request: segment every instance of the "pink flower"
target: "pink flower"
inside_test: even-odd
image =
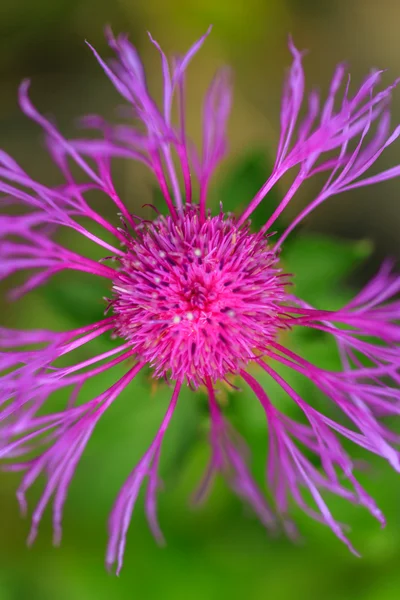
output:
[[[98,117],[86,117],[85,125],[100,130],[99,138],[68,140],[31,105],[26,81],[20,87],[21,110],[44,129],[50,152],[64,176],[64,184],[52,188],[35,181],[5,152],[0,152],[0,189],[7,201],[24,206],[26,210],[1,217],[0,273],[3,278],[20,271],[33,271],[23,285],[11,292],[14,299],[44,283],[54,274],[69,269],[109,279],[110,295],[104,320],[67,332],[1,329],[2,361],[0,452],[5,468],[24,472],[17,499],[26,511],[25,493],[41,473],[47,478],[44,491],[34,513],[29,540],[33,542],[45,507],[52,501],[55,543],[60,541],[62,511],[71,477],[99,418],[146,365],[150,365],[154,377],[169,380],[173,386],[171,402],[156,437],[119,492],[110,519],[107,564],[121,570],[127,529],[139,490],[147,477],[146,512],[153,535],[162,540],[156,514],[157,473],[162,443],[183,386],[206,388],[209,397],[211,459],[197,498],[204,496],[216,472],[223,473],[234,491],[248,503],[268,529],[284,524],[290,534],[293,528],[287,517],[291,500],[328,527],[354,551],[343,529],[331,513],[323,497],[325,490],[364,506],[383,524],[384,518],[373,500],[357,481],[354,463],[342,443],[343,437],[384,458],[399,471],[398,438],[380,418],[400,413],[399,299],[400,281],[386,262],[373,280],[349,303],[335,312],[313,307],[295,296],[289,285],[297,277],[283,273],[278,254],[289,233],[317,206],[331,196],[400,175],[400,165],[370,177],[365,172],[400,134],[400,127],[390,130],[388,104],[393,85],[376,92],[381,73],[371,72],[351,98],[344,66],[336,68],[325,104],[314,91],[309,95],[306,116],[299,117],[305,94],[301,53],[289,42],[293,60],[284,89],[281,114],[281,133],[275,165],[269,178],[240,215],[212,214],[207,207],[207,192],[213,173],[226,151],[225,129],[231,102],[228,70],[218,72],[203,101],[203,149],[198,155],[187,137],[185,125],[185,72],[209,32],[171,66],[158,44],[150,37],[161,56],[164,87],[164,103],[160,109],[149,94],[140,58],[125,36],[115,38],[108,32],[109,44],[118,58],[108,64],[92,49],[103,70],[128,104],[139,126],[109,124]],[[270,507],[250,474],[241,438],[225,420],[216,392],[216,383],[239,375],[264,409],[270,437],[266,477],[274,500]],[[169,213],[145,222],[132,214],[113,186],[110,160],[117,156],[141,161],[155,174]],[[343,368],[331,372],[309,362],[290,349],[290,332],[297,327],[316,329],[334,338]],[[272,235],[274,223],[304,182],[317,173],[326,173],[326,183],[277,240]],[[337,422],[308,403],[279,373],[281,364],[307,378],[347,419]],[[259,232],[252,232],[248,218],[286,172],[295,169],[295,176],[286,195]],[[275,381],[304,414],[305,423],[298,423],[281,413],[248,368],[256,364]],[[53,230],[60,226],[70,228],[100,246],[107,257],[99,263],[53,241]],[[126,373],[107,390],[85,404],[79,401],[81,388],[88,380],[120,363],[126,363]],[[93,340],[110,334],[120,341],[114,348],[78,363],[72,352]],[[108,222],[87,199],[90,191],[99,189],[114,205],[122,220],[120,229]],[[64,388],[71,393],[65,410],[43,413],[50,395]],[[86,181],[75,181],[70,163],[81,168]],[[93,232],[92,225],[113,236],[113,244]],[[178,101],[179,122],[172,123],[172,102]],[[323,469],[318,469],[309,458],[311,452],[319,458]],[[68,366],[59,366],[58,358],[71,355]],[[307,489],[313,505],[302,494]]]

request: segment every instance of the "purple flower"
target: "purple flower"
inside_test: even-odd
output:
[[[123,35],[115,39],[109,31],[108,41],[117,58],[108,64],[91,48],[109,79],[128,104],[136,125],[110,125],[98,117],[86,117],[84,125],[101,133],[95,138],[67,140],[30,102],[27,81],[20,87],[20,104],[24,113],[43,128],[51,155],[63,174],[64,184],[52,188],[35,181],[5,152],[0,152],[0,188],[6,205],[24,206],[1,217],[1,278],[26,270],[33,273],[11,294],[14,299],[46,282],[54,274],[69,269],[108,279],[110,291],[103,320],[69,332],[1,329],[2,361],[0,452],[6,469],[24,472],[17,495],[22,509],[26,511],[25,493],[41,474],[47,481],[34,513],[29,541],[34,541],[45,508],[52,500],[55,543],[60,542],[63,505],[74,470],[100,417],[147,364],[154,376],[171,382],[173,389],[169,408],[153,441],[120,490],[110,517],[107,565],[121,570],[127,529],[139,490],[147,477],[145,508],[153,535],[162,540],[156,513],[157,471],[163,441],[183,386],[202,387],[209,397],[211,459],[196,499],[204,497],[216,473],[221,471],[234,491],[250,505],[268,529],[283,525],[290,534],[294,529],[287,516],[292,501],[327,526],[355,552],[324,500],[325,490],[365,507],[383,524],[385,518],[355,477],[355,465],[344,446],[343,438],[383,458],[399,471],[399,437],[389,430],[383,418],[400,413],[399,299],[400,281],[387,261],[376,276],[350,303],[335,311],[313,307],[295,296],[289,284],[296,279],[282,271],[278,254],[287,236],[313,209],[332,195],[399,176],[400,165],[371,177],[364,174],[400,133],[400,127],[390,130],[388,105],[394,84],[377,92],[381,72],[370,73],[353,96],[349,92],[349,80],[343,65],[337,66],[324,104],[315,91],[308,96],[308,110],[300,117],[305,95],[301,53],[289,42],[293,60],[283,92],[280,139],[273,173],[240,215],[212,214],[206,203],[210,180],[226,149],[225,129],[231,102],[228,70],[218,72],[205,97],[203,113],[203,145],[199,155],[187,137],[185,125],[185,72],[209,32],[170,65],[158,44],[150,37],[161,56],[164,88],[161,110],[148,93],[143,67],[134,48]],[[266,476],[273,500],[270,507],[250,473],[243,441],[226,421],[216,393],[218,381],[232,382],[232,376],[239,376],[266,412],[269,446]],[[133,215],[114,189],[110,162],[115,156],[141,161],[155,174],[169,212],[148,222]],[[291,330],[307,327],[333,337],[343,368],[331,372],[307,361],[290,348]],[[272,234],[274,223],[305,180],[325,172],[326,183],[277,240]],[[281,375],[282,366],[308,379],[344,416],[335,421],[307,402]],[[253,232],[248,219],[274,186],[292,168],[295,174],[287,194],[259,232]],[[281,412],[254,376],[253,365],[266,372],[304,414],[304,422],[296,422]],[[97,262],[55,242],[53,233],[60,226],[70,228],[100,246],[105,259]],[[104,392],[85,403],[79,398],[83,384],[122,362],[126,373]],[[106,334],[120,341],[110,349],[78,363],[73,351]],[[87,199],[92,190],[100,191],[114,204],[122,223],[118,228],[103,217]],[[50,396],[61,389],[70,394],[66,408],[55,412],[45,411]],[[178,124],[172,122],[172,103],[178,104]],[[78,181],[73,174],[72,163],[84,173]],[[315,456],[323,468],[315,467]]]

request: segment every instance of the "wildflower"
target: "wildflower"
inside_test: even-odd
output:
[[[270,177],[240,215],[212,214],[206,203],[210,180],[226,149],[225,129],[231,102],[229,72],[224,69],[214,79],[204,100],[202,153],[198,155],[187,138],[185,123],[185,72],[209,32],[171,65],[156,41],[149,37],[161,56],[163,79],[163,104],[161,110],[149,94],[141,61],[126,37],[107,36],[117,59],[108,64],[91,48],[108,78],[131,108],[131,113],[141,126],[111,125],[98,117],[86,117],[85,126],[101,131],[97,138],[67,140],[30,102],[27,81],[20,86],[20,104],[24,113],[43,128],[51,155],[63,174],[64,184],[51,188],[32,179],[6,152],[0,153],[0,189],[6,201],[26,208],[1,217],[1,277],[32,270],[26,282],[11,292],[14,299],[47,282],[50,277],[65,270],[80,271],[109,280],[110,295],[103,320],[69,332],[0,329],[2,368],[0,450],[6,469],[24,471],[17,499],[26,511],[25,493],[42,473],[47,481],[33,516],[29,542],[34,541],[45,507],[53,500],[54,542],[60,542],[62,512],[71,478],[88,441],[101,416],[147,364],[155,377],[172,382],[171,402],[155,438],[122,487],[110,516],[107,564],[121,570],[128,526],[140,487],[147,477],[145,509],[154,536],[162,538],[156,515],[157,472],[162,444],[183,385],[207,390],[209,402],[211,459],[197,498],[203,497],[217,472],[223,473],[232,489],[250,505],[268,529],[280,523],[292,531],[287,515],[292,501],[327,526],[355,553],[340,523],[335,520],[323,498],[326,490],[366,508],[383,524],[384,518],[374,501],[356,480],[355,465],[343,444],[343,438],[385,459],[399,472],[398,436],[389,430],[382,418],[400,413],[399,299],[400,281],[386,261],[374,279],[346,305],[336,311],[313,307],[295,296],[289,284],[296,279],[283,271],[278,254],[289,233],[316,207],[331,196],[399,176],[400,166],[367,177],[365,173],[400,133],[400,128],[390,129],[388,103],[395,84],[376,92],[381,72],[372,72],[352,96],[344,65],[338,65],[322,107],[317,92],[310,92],[306,114],[300,117],[305,94],[301,53],[289,42],[293,60],[283,93],[280,136],[276,160]],[[225,419],[215,386],[222,381],[230,383],[232,374],[240,378],[264,409],[268,428],[269,450],[266,477],[273,500],[270,506],[249,471],[242,441]],[[122,157],[140,161],[155,174],[168,210],[148,222],[133,215],[113,187],[111,158]],[[291,330],[302,327],[323,332],[335,340],[342,365],[341,371],[331,371],[310,363],[290,349]],[[277,240],[273,236],[273,225],[305,180],[326,172],[326,181],[318,195],[304,208]],[[280,374],[282,365],[308,379],[345,417],[336,421],[307,402]],[[252,231],[248,218],[281,178],[294,168],[295,175],[286,195],[259,231]],[[54,241],[53,230],[61,226],[71,229],[100,246],[106,258],[98,263]],[[254,375],[254,365],[265,372],[304,414],[304,422],[297,422],[281,412]],[[85,382],[123,362],[127,372],[108,389],[87,402],[78,401]],[[92,190],[102,191],[122,218],[118,228],[104,218],[87,198]],[[110,333],[120,344],[80,362],[74,358],[74,351]],[[50,396],[60,390],[70,391],[69,401],[64,410],[45,412]],[[76,181],[70,163],[80,168],[86,179]],[[172,123],[173,100],[178,100],[178,125]],[[72,355],[67,366],[57,360]],[[322,469],[316,468],[312,455],[319,459]]]

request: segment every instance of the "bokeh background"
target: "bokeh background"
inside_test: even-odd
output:
[[[143,377],[122,397],[98,429],[78,469],[66,506],[63,544],[58,550],[52,547],[49,514],[45,517],[36,546],[27,550],[25,543],[29,522],[20,518],[14,496],[18,477],[4,474],[0,484],[0,600],[181,599],[301,598],[310,599],[394,599],[400,596],[400,479],[383,464],[373,462],[367,485],[388,517],[388,527],[383,532],[362,510],[331,503],[353,530],[352,539],[364,557],[356,560],[325,528],[294,512],[305,540],[297,546],[283,539],[271,540],[260,525],[220,481],[207,505],[194,512],[187,500],[201,472],[207,451],[205,442],[207,422],[201,399],[185,392],[179,413],[169,433],[162,471],[166,490],[160,494],[160,519],[169,544],[159,549],[147,529],[140,501],[133,517],[124,569],[119,579],[107,574],[103,566],[107,515],[118,488],[151,439],[170,393]],[[107,53],[102,27],[110,23],[115,31],[127,31],[143,57],[156,98],[160,91],[160,58],[147,39],[148,29],[168,53],[182,52],[213,23],[214,31],[191,67],[188,90],[188,125],[196,141],[200,134],[200,98],[214,70],[226,62],[234,68],[235,100],[229,127],[230,156],[215,180],[215,191],[231,206],[245,202],[266,176],[278,135],[280,95],[284,70],[290,62],[286,36],[291,32],[298,47],[311,50],[305,61],[308,83],[326,89],[334,64],[347,59],[355,82],[372,67],[387,68],[387,82],[400,74],[399,3],[394,0],[219,0],[29,0],[0,0],[0,146],[16,157],[31,174],[50,182],[57,177],[46,154],[37,127],[20,114],[15,98],[19,81],[26,76],[33,78],[32,97],[42,112],[54,114],[63,132],[73,133],[75,117],[90,112],[112,117],[120,100],[83,42],[86,37],[103,54]],[[362,189],[330,200],[309,218],[303,240],[295,241],[287,257],[307,298],[338,302],[373,270],[384,255],[399,256],[400,182],[395,180],[370,189]],[[88,282],[65,280],[35,293],[15,306],[1,302],[2,324],[22,327],[70,328],[98,316],[100,294]],[[262,417],[246,395],[226,398],[227,411],[252,445],[255,470],[261,478],[267,438]],[[115,168],[119,189],[134,212],[154,195],[152,184],[140,168],[126,163]],[[323,339],[295,340],[311,356],[335,361]],[[382,158],[382,167],[400,162],[399,144]],[[290,210],[295,213],[313,192],[312,187],[300,195]],[[393,105],[394,122],[400,121],[400,93],[396,93]],[[40,492],[39,487],[31,495],[32,505]],[[337,236],[362,242],[339,241]]]

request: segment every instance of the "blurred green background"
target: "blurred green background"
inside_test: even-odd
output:
[[[296,546],[284,539],[270,539],[261,526],[220,480],[207,504],[194,512],[188,502],[207,458],[205,399],[185,391],[165,443],[161,473],[166,487],[159,495],[160,521],[168,544],[159,549],[148,531],[140,500],[133,515],[124,567],[119,579],[106,574],[103,564],[107,516],[120,485],[151,440],[170,394],[162,385],[151,391],[148,377],[144,375],[129,388],[101,422],[79,466],[66,505],[62,548],[52,548],[49,514],[44,520],[37,543],[29,550],[24,546],[29,524],[19,516],[14,494],[19,477],[8,474],[0,476],[0,600],[199,599],[281,598],[386,600],[400,597],[400,479],[378,460],[362,478],[388,517],[388,527],[383,532],[364,511],[332,500],[332,510],[352,526],[352,539],[364,558],[356,560],[327,529],[293,510],[304,539]],[[234,1],[156,0],[0,0],[0,146],[15,156],[28,171],[49,182],[57,176],[42,146],[38,129],[20,114],[16,103],[16,88],[22,77],[33,77],[32,97],[43,112],[54,114],[64,133],[72,133],[75,117],[89,112],[112,116],[119,99],[82,41],[86,38],[104,54],[103,25],[109,23],[115,31],[127,31],[145,60],[150,84],[157,98],[160,91],[159,57],[146,38],[149,29],[167,52],[182,52],[213,23],[214,31],[192,66],[189,77],[188,104],[189,129],[197,141],[200,133],[200,98],[215,68],[229,62],[235,72],[235,101],[229,128],[231,154],[214,182],[213,201],[222,199],[231,209],[247,201],[266,176],[278,135],[280,95],[284,70],[291,61],[286,47],[287,33],[292,33],[298,47],[311,50],[305,61],[308,83],[326,89],[334,64],[348,59],[355,82],[373,66],[389,68],[388,80],[400,74],[399,5],[395,0],[327,0],[238,0]],[[360,281],[384,254],[399,255],[398,233],[400,221],[398,198],[399,183],[395,181],[333,199],[314,213],[304,232],[289,243],[284,256],[288,270],[296,273],[297,291],[322,306],[337,303],[349,295],[354,271]],[[73,328],[99,316],[105,291],[97,289],[84,279],[60,279],[13,306],[2,303],[3,324],[19,327]],[[247,439],[253,451],[254,470],[262,482],[267,438],[263,417],[254,398],[245,392],[227,398],[227,414]],[[153,198],[153,184],[139,166],[124,163],[115,170],[120,192],[133,211]],[[291,343],[308,357],[334,367],[336,354],[321,337],[297,335]],[[375,251],[363,268],[369,245],[329,239],[321,234],[373,241]],[[399,161],[398,145],[382,159],[382,169]],[[311,185],[290,210],[295,213],[313,192]],[[393,120],[400,121],[399,97],[394,95]],[[302,392],[310,401],[317,395],[302,382]],[[122,371],[98,381],[96,391],[106,384]],[[29,495],[32,507],[40,492],[40,485]],[[266,205],[257,217],[262,220],[271,207]],[[75,309],[85,295],[85,311]]]

